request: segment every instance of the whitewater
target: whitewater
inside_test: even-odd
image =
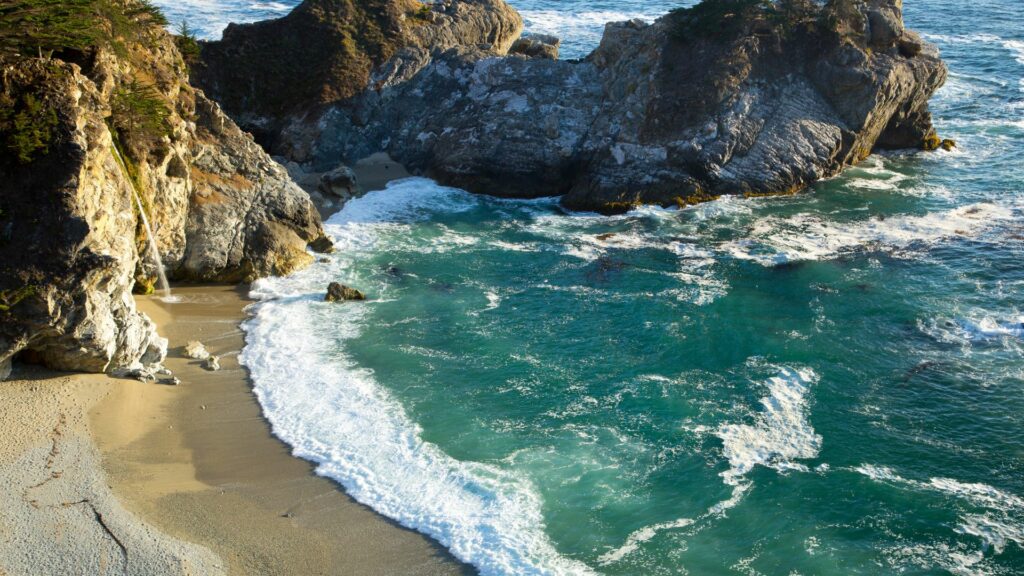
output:
[[[932,104],[936,127],[959,144],[955,151],[886,153],[793,197],[755,199],[727,198],[680,210],[646,207],[615,217],[564,211],[555,199],[516,201],[477,196],[421,178],[405,179],[351,201],[324,225],[339,250],[305,271],[255,283],[242,360],[274,433],[359,501],[403,525],[428,535],[483,574],[895,574],[1011,575],[1024,573],[1024,172],[1024,7],[1011,0],[958,3],[906,0],[906,22],[941,48],[951,76]],[[597,44],[605,20],[652,19],[677,5],[673,2],[554,2],[516,1],[529,30],[563,36],[563,58],[582,58]],[[185,17],[208,37],[216,37],[227,21],[250,21],[285,14],[296,2],[263,3],[229,0],[186,0],[165,6],[173,20]],[[367,292],[366,303],[323,303],[327,283],[342,282]]]

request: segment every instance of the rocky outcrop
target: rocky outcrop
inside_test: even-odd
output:
[[[313,259],[306,249],[309,245],[321,252],[330,250],[330,244],[324,235],[319,216],[308,195],[291,180],[285,169],[270,158],[253,140],[222,113],[218,106],[197,91],[195,116],[196,126],[190,149],[190,179],[192,191],[185,231],[184,251],[180,261],[171,263],[172,276],[182,279],[224,282],[250,281],[261,276],[286,274],[311,263]]]
[[[264,144],[273,147],[280,119],[291,116],[303,117],[325,105],[345,105],[371,85],[378,87],[412,75],[429,60],[430,53],[462,45],[486,45],[504,53],[523,30],[519,15],[501,0],[458,0],[437,4],[422,4],[415,0],[307,0],[283,18],[249,24],[230,24],[219,41],[203,43],[202,61],[193,78],[244,127],[267,139]]]
[[[581,62],[563,62],[544,57],[544,49],[529,42],[516,43],[511,56],[501,47],[464,43],[425,52],[398,51],[374,71],[364,92],[304,115],[276,117],[273,150],[318,172],[384,151],[413,171],[475,192],[514,197],[562,195],[565,206],[609,213],[624,211],[638,204],[684,205],[728,194],[757,195],[791,193],[860,160],[877,148],[921,147],[935,138],[927,103],[948,74],[935,48],[904,28],[900,0],[833,0],[823,5],[809,0],[706,0],[693,8],[677,10],[653,23],[634,21],[609,24],[599,48]]]
[[[358,290],[335,282],[329,284],[325,298],[326,302],[361,301],[366,299],[365,295]]]
[[[15,64],[4,62],[0,90],[21,109],[29,95],[53,112],[51,129],[56,136],[45,155],[26,166],[5,155],[0,172],[0,296],[4,301],[0,313],[0,361],[9,362],[14,354],[24,350],[32,359],[58,369],[100,372],[141,363],[159,363],[166,353],[166,341],[158,336],[151,320],[136,311],[131,292],[139,256],[136,243],[137,219],[132,189],[112,151],[112,137],[103,119],[102,93],[72,65],[38,60],[23,60]]]
[[[0,45],[0,141],[6,152],[0,156],[0,367],[8,367],[14,355],[58,369],[125,373],[162,362],[167,347],[151,320],[135,309],[132,288],[152,285],[156,270],[141,215],[146,215],[169,276],[176,279],[233,282],[289,272],[313,260],[306,247],[331,248],[308,196],[291,181],[286,172],[199,91],[188,85],[186,68],[171,36],[147,13],[128,2],[119,22],[119,37],[44,54],[33,50],[22,56],[8,45]]]

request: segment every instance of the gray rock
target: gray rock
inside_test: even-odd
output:
[[[322,175],[320,180],[319,189],[322,193],[336,197],[346,201],[354,197],[358,194],[358,185],[355,172],[350,168],[346,166],[340,166]]]
[[[509,51],[510,54],[519,54],[531,58],[545,58],[553,60],[557,60],[559,56],[560,39],[554,36],[542,34],[524,34],[521,38],[517,40],[513,44]]]
[[[934,135],[927,103],[948,73],[935,48],[903,28],[900,0],[839,0],[825,4],[796,2],[799,12],[782,19],[755,11],[735,20],[720,35],[706,32],[722,23],[701,21],[690,11],[673,12],[650,25],[638,20],[609,24],[598,49],[578,63],[506,56],[500,51],[465,43],[428,50],[420,43],[399,51],[374,72],[370,90],[341,104],[326,107],[314,120],[305,115],[275,119],[281,151],[315,166],[333,166],[384,151],[413,171],[474,192],[515,197],[562,195],[566,207],[611,213],[624,211],[638,204],[685,205],[728,194],[757,195],[792,193],[863,159],[876,148],[919,147]],[[533,45],[528,39],[518,45],[524,50]]]
[[[220,371],[219,356],[211,355],[203,362],[203,368],[209,371]]]
[[[329,284],[325,298],[326,302],[354,301],[360,301],[366,299],[365,295],[360,291],[341,284],[336,282],[333,282]]]

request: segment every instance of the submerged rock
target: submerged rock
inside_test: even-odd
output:
[[[336,282],[333,282],[329,284],[325,298],[326,302],[353,301],[351,300],[359,301],[367,299],[364,294],[358,290],[349,287]]]

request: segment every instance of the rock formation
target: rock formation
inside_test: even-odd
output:
[[[232,282],[288,272],[311,261],[306,245],[329,249],[318,215],[307,196],[270,157],[199,91],[188,85],[186,65],[158,14],[131,0],[95,0],[81,21],[68,25],[69,12],[47,13],[36,7],[20,25],[17,4],[0,27],[0,204],[0,367],[7,369],[14,354],[58,369],[100,372],[160,363],[166,352],[166,341],[158,336],[151,320],[135,309],[132,287],[152,285],[154,260],[148,253],[139,210],[147,214],[167,271],[172,278]],[[42,17],[49,29],[35,35],[33,26]]]
[[[228,27],[222,40],[198,46],[165,33],[162,16],[138,0],[76,0],[84,11],[51,10],[56,5],[25,0],[6,8],[0,26],[0,304],[0,376],[5,376],[14,354],[61,369],[104,371],[160,362],[166,349],[151,321],[135,309],[130,290],[153,285],[153,259],[145,257],[141,215],[147,215],[168,274],[177,280],[238,282],[293,270],[313,260],[306,249],[331,250],[309,197],[264,150],[278,154],[307,187],[346,200],[357,187],[344,165],[384,152],[411,170],[475,192],[514,197],[561,195],[567,207],[613,213],[644,203],[684,205],[728,194],[759,195],[793,192],[860,160],[877,148],[948,147],[933,130],[927,102],[948,73],[935,48],[904,28],[899,0],[708,0],[650,23],[635,21],[608,24],[600,47],[581,61],[558,61],[556,38],[522,37],[523,20],[501,0],[452,0],[430,5],[410,0],[308,0],[283,19]],[[259,139],[259,146],[214,101]],[[194,80],[213,98],[188,85],[189,66]]]
[[[365,295],[358,290],[333,281],[329,284],[324,301],[328,302],[361,301],[366,299]]]
[[[936,138],[926,103],[948,74],[935,48],[903,28],[901,0],[832,0],[823,4],[807,0],[706,0],[693,8],[677,10],[651,24],[635,21],[608,24],[601,45],[581,62],[556,61],[538,42],[519,42],[511,56],[507,54],[514,41],[501,34],[515,28],[518,18],[488,23],[501,42],[479,45],[479,33],[426,45],[404,38],[409,47],[398,49],[374,69],[362,91],[351,85],[312,109],[260,119],[273,132],[266,140],[275,152],[319,172],[384,151],[413,171],[475,192],[514,197],[561,195],[567,207],[618,213],[639,204],[683,205],[727,194],[760,195],[794,192],[861,159],[877,148],[924,147]],[[463,30],[460,16],[482,8],[504,16],[500,1],[455,0],[424,17],[421,38],[448,37],[432,30]],[[224,55],[240,54],[250,45],[226,34],[224,40],[204,47],[207,70],[202,78],[212,90],[234,61]],[[263,58],[302,70],[325,56],[308,54],[291,61],[284,54],[262,53]],[[267,36],[286,30],[278,21],[258,25]],[[267,107],[240,102],[240,118]],[[297,12],[323,6],[327,0],[307,0]]]
[[[194,75],[195,80],[245,128],[266,139],[263,143],[273,148],[275,133],[282,128],[277,120],[315,114],[321,106],[349,101],[371,85],[379,87],[415,72],[415,63],[426,63],[431,52],[463,45],[484,45],[506,52],[522,31],[523,24],[518,14],[501,0],[455,1],[443,4],[426,5],[414,0],[308,0],[280,19],[248,24],[231,24],[225,29],[221,41],[204,44],[201,63]]]

